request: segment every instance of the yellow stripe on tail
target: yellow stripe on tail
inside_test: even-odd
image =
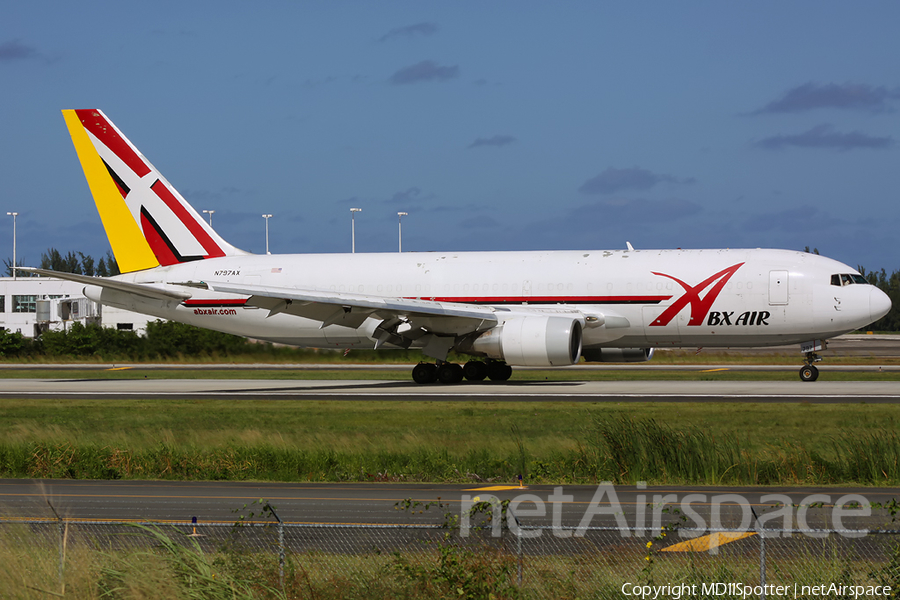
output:
[[[63,110],[62,112],[115,257],[121,272],[125,273],[158,267],[159,263],[123,199],[101,158],[90,139],[75,110]]]

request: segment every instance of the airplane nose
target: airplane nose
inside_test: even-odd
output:
[[[891,309],[892,303],[888,295],[878,288],[873,286],[872,290],[870,292],[869,305],[870,303],[870,317],[872,322],[876,321],[886,315]]]

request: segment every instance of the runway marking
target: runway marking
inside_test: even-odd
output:
[[[237,500],[258,499],[258,495],[250,496],[155,495],[97,494],[48,494],[52,498],[104,498],[158,499]],[[396,497],[382,498],[321,497],[306,497],[270,496],[265,499],[271,501],[333,501],[356,502],[396,502]],[[45,494],[29,493],[0,493],[0,497],[27,497],[44,498]],[[641,502],[626,500],[617,500],[616,505],[643,505],[652,504],[651,498]],[[563,505],[587,505],[594,504],[594,499],[562,502]],[[751,502],[746,506],[763,507],[780,506],[780,503],[774,502],[763,503]],[[443,503],[461,503],[463,500],[440,498]],[[692,502],[696,506],[712,506],[713,502]],[[613,502],[599,502],[600,506],[613,506]],[[833,504],[823,504],[822,508],[833,507]],[[480,488],[478,491],[489,491],[493,488]],[[426,498],[413,499],[426,502],[431,500]],[[521,489],[516,486],[504,489],[515,490]],[[476,491],[475,489],[462,491]]]
[[[189,520],[114,518],[77,518],[67,517],[63,520],[68,523],[92,523],[127,524],[151,524],[196,526],[234,526],[237,521],[199,520],[196,524]],[[442,528],[440,524],[420,523],[391,523],[351,522],[283,521],[284,524],[291,525],[328,526],[342,527],[346,526],[408,528],[414,529],[419,528]],[[57,522],[57,519],[49,519],[42,517],[0,517],[0,522]],[[276,521],[246,521],[239,522],[243,525],[255,524],[260,525],[276,525]]]
[[[496,486],[492,486],[476,488],[466,489],[460,491],[500,491],[513,490],[528,489],[527,487],[523,487],[511,485],[500,485]]]
[[[113,371],[128,370],[133,368],[134,367],[127,366],[125,367],[117,367],[106,369],[108,371]]]
[[[713,548],[755,535],[757,532],[718,532],[712,534],[692,539],[669,546],[661,549],[660,552],[706,552]]]
[[[676,394],[594,393],[572,394],[522,393],[499,394],[493,393],[467,393],[465,399],[459,399],[448,393],[419,393],[399,394],[395,392],[375,393],[356,392],[344,393],[311,391],[307,392],[282,392],[278,390],[266,390],[266,398],[305,400],[314,400],[322,398],[359,398],[398,402],[421,400],[424,395],[428,401],[464,401],[472,398],[493,400],[499,402],[536,398],[543,399],[547,402],[578,401],[593,399],[693,399],[745,400],[764,399],[804,400],[843,399],[848,401],[900,399],[899,394],[817,394],[812,391],[807,394],[761,394],[750,392],[742,394],[704,394],[692,393]],[[11,392],[0,392],[0,397],[23,398],[33,396],[50,396],[62,398],[97,398],[101,397],[126,398],[137,398],[154,397],[162,399],[210,398],[214,399],[224,397],[236,398],[245,397],[252,399],[261,396],[260,392],[227,391],[209,392],[54,392],[15,391]]]
[[[713,369],[708,369],[699,371],[703,373],[713,372],[726,371],[730,370],[730,368],[715,368]]]

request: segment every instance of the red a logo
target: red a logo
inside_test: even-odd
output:
[[[727,268],[711,276],[694,287],[677,278],[663,273],[653,272],[653,274],[672,279],[684,288],[685,293],[662,313],[659,317],[649,325],[653,326],[665,326],[686,306],[690,303],[691,311],[691,318],[687,325],[692,326],[701,325],[708,313],[713,303],[730,278],[744,263],[742,262]],[[702,299],[699,294],[714,282],[717,282]]]

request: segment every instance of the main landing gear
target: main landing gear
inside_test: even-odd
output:
[[[814,365],[815,362],[819,362],[823,359],[813,352],[806,352],[806,364],[801,368],[799,373],[802,381],[816,381],[819,375],[818,369]]]
[[[420,363],[415,366],[412,372],[413,381],[420,384],[428,384],[438,382],[445,384],[456,384],[465,379],[472,381],[482,381],[487,378],[493,381],[505,381],[509,379],[512,373],[512,368],[504,362],[490,360],[486,362],[475,360],[467,362],[464,366],[439,360],[436,364],[428,363]]]

